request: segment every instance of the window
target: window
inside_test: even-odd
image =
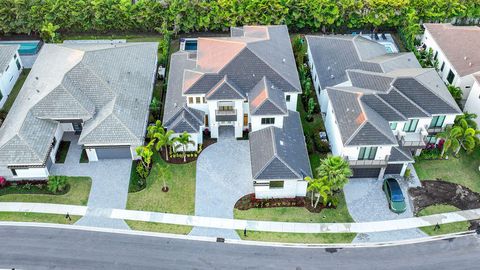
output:
[[[248,126],[248,114],[244,114],[244,118],[243,123],[244,126]]]
[[[403,131],[408,132],[415,132],[418,124],[418,119],[410,119],[405,125],[403,129]]]
[[[16,63],[17,69],[20,70],[21,69],[21,65],[18,59],[17,58]]]
[[[222,111],[233,111],[233,106],[228,105],[228,106],[226,105],[221,106],[217,107],[220,108],[217,110]]]
[[[205,97],[202,97],[202,101],[204,104],[207,103]]]
[[[286,95],[286,102],[290,102],[291,98],[291,96],[290,95]]]
[[[204,121],[206,127],[207,126],[208,126],[209,121],[208,116],[206,113]]]
[[[438,51],[436,51],[434,56],[434,60],[437,60],[438,56]]]
[[[432,128],[438,127],[442,127],[446,116],[434,116],[432,119],[432,120],[429,127]]]
[[[358,160],[374,160],[376,155],[377,149],[377,147],[361,147],[360,150],[358,158]]]
[[[13,175],[14,176],[18,176],[18,175],[15,169],[11,169],[11,171]]]
[[[188,100],[189,104],[193,104],[194,103],[193,98],[194,97],[190,97],[188,98],[189,102]]]
[[[201,103],[201,98],[200,97],[196,97],[196,103],[199,104]]]
[[[396,130],[398,123],[396,122],[391,122],[390,125],[391,130]]]
[[[14,58],[15,59],[17,59],[17,55],[15,53]]]
[[[262,118],[261,120],[261,124],[263,125],[270,124],[274,124],[275,122],[275,118]]]
[[[443,62],[441,66],[440,71],[444,72],[443,71],[445,66],[445,62]]]
[[[431,144],[436,143],[436,139],[435,135],[428,135],[426,138],[426,142],[427,144]]]
[[[447,77],[447,81],[451,84],[453,83],[455,76],[453,72],[451,71],[453,70],[450,70]]]
[[[282,189],[284,186],[284,181],[270,181],[269,184],[269,188],[272,189]]]

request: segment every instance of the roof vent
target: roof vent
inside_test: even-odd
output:
[[[332,73],[330,76],[331,79],[334,79],[335,77]]]
[[[469,62],[469,67],[473,66],[472,65],[472,62]]]
[[[37,80],[40,78],[36,77],[34,78]]]
[[[39,93],[40,93],[40,90],[36,89],[36,92]]]
[[[285,57],[284,59],[283,57],[282,62],[285,63],[286,61]]]
[[[331,67],[329,66],[328,65],[327,70],[331,70]]]
[[[174,103],[174,107],[177,107],[177,103]]]
[[[284,144],[283,140],[280,140],[279,142],[282,147]]]
[[[464,60],[467,60],[467,56],[464,56]]]
[[[255,77],[255,74],[252,74],[253,77]]]

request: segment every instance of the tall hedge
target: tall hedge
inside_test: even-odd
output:
[[[406,20],[411,21],[413,16],[417,22],[432,21],[443,21],[455,18],[461,21],[480,17],[480,0],[474,0],[140,0],[134,5],[131,0],[1,0],[0,5],[0,33],[5,34],[14,33],[27,34],[40,31],[43,25],[51,23],[59,27],[59,32],[91,32],[136,31],[148,32],[158,30],[164,22],[174,33],[209,30],[224,30],[233,25],[254,24],[287,24],[293,30],[315,30],[334,31],[340,27],[359,28],[384,26],[389,27],[403,27]]]

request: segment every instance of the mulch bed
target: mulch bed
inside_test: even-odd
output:
[[[311,206],[310,197],[281,198],[271,199],[257,199],[253,193],[241,197],[235,204],[234,208],[240,210],[247,210],[253,208],[263,208],[286,207],[302,207],[306,208],[309,212],[316,213],[320,213],[322,209],[327,208],[335,208],[333,207],[327,207],[320,204],[315,208]]]
[[[415,214],[427,207],[438,204],[447,204],[452,205],[462,210],[464,210],[480,208],[480,194],[475,192],[464,186],[457,184],[440,180],[430,180],[428,181],[422,181],[422,185],[423,186],[409,189],[409,194],[412,200],[414,209],[413,210]],[[472,227],[476,227],[478,222],[471,222]]]
[[[160,155],[163,160],[168,163],[175,164],[185,164],[191,162],[196,161],[201,152],[199,154],[198,152],[196,156],[188,156],[189,153],[187,153],[186,162],[184,161],[183,156],[179,157],[169,157],[167,162],[165,154],[167,153],[163,147],[161,151],[160,150]],[[204,138],[202,147],[202,151],[208,147],[209,146],[217,142],[217,140],[216,139],[208,138]]]

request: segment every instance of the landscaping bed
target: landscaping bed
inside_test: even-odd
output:
[[[199,147],[198,151],[192,152],[187,152],[186,155],[186,161],[184,161],[183,154],[184,153],[180,152],[175,153],[169,150],[169,155],[168,162],[166,159],[166,152],[164,148],[161,149],[160,154],[161,157],[165,162],[173,164],[184,164],[192,162],[197,160],[198,157],[203,150],[209,146],[217,142],[217,140],[216,139],[208,138],[204,138],[203,142],[204,143],[199,145]]]
[[[71,141],[61,141],[58,148],[55,159],[55,163],[64,163],[70,146]]]
[[[318,205],[317,208],[314,208],[311,203],[310,197],[281,198],[263,199],[257,199],[254,193],[243,196],[235,204],[234,208],[240,210],[248,210],[254,208],[264,208],[287,207],[299,207],[307,209],[310,213],[319,213],[325,208],[330,208],[335,209],[335,207],[328,207],[321,204]]]
[[[47,190],[46,185],[46,180],[42,183],[30,182],[23,182],[19,183],[15,186],[11,185],[0,190],[0,202],[24,202],[47,203],[82,205],[86,205],[90,191],[91,185],[91,179],[88,177],[68,177],[67,183],[67,187],[61,192],[54,194]]]

